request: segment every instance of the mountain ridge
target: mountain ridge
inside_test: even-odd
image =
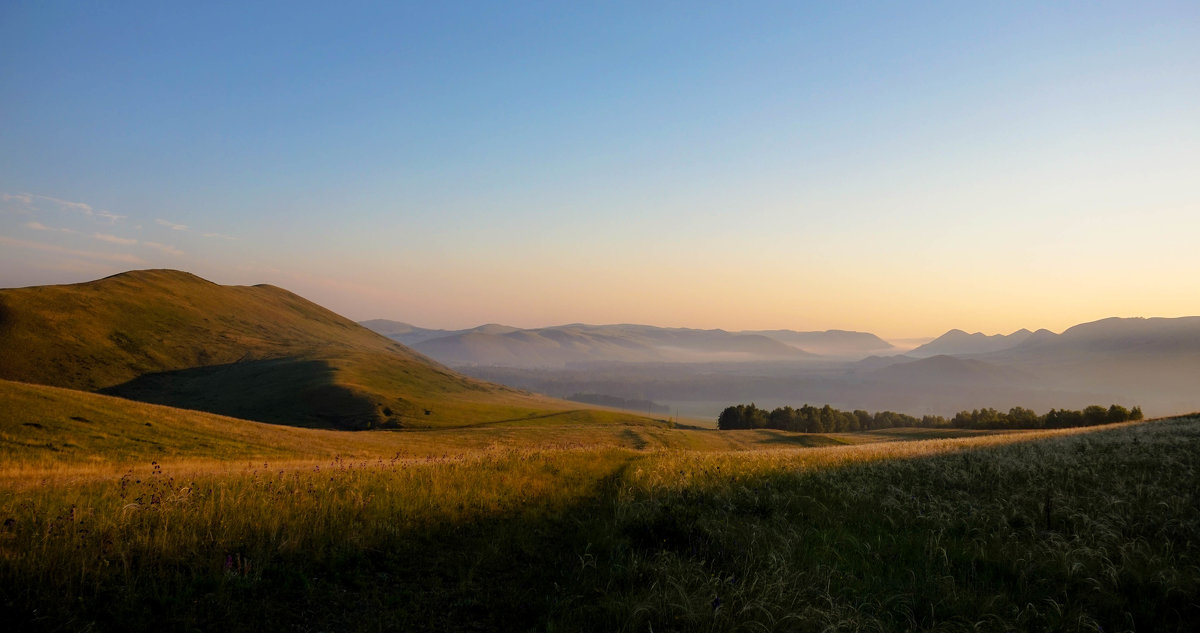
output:
[[[520,367],[560,366],[583,362],[700,362],[784,360],[815,360],[819,358],[859,358],[896,349],[891,344],[870,333],[836,330],[805,332],[786,330],[751,330],[737,331],[655,326],[629,323],[600,325],[580,323],[525,329],[496,324],[488,324],[462,330],[435,330],[415,327],[403,322],[375,319],[360,323],[397,341],[410,343],[415,350],[449,365],[502,365]]]
[[[421,342],[413,346],[417,351],[450,365],[565,366],[569,363],[585,361],[622,361],[627,362],[700,361],[719,358],[761,357],[795,359],[807,357],[807,353],[764,336],[734,334],[718,330],[700,330],[621,325],[595,326],[580,324],[544,328],[508,330],[494,326],[486,326]]]
[[[908,355],[918,357],[931,357],[941,355],[957,355],[980,354],[1013,348],[1028,340],[1034,333],[1027,329],[1023,328],[1007,335],[985,335],[980,332],[968,333],[960,329],[952,329],[932,341],[907,352]]]

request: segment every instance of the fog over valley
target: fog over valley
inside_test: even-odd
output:
[[[389,320],[364,321],[364,325],[470,376],[559,397],[606,396],[610,403],[628,402],[655,405],[680,415],[710,419],[731,402],[753,402],[770,407],[811,403],[832,405],[841,409],[893,410],[919,416],[927,414],[949,416],[961,410],[987,407],[1006,410],[1017,405],[1043,411],[1053,408],[1080,408],[1100,401],[1138,404],[1150,416],[1200,409],[1200,396],[1191,377],[1200,374],[1200,317],[1177,318],[1112,318],[1074,326],[1060,333],[1022,329],[1007,335],[971,334],[955,329],[915,347],[908,341],[895,345],[870,333],[833,330],[823,332],[702,330],[634,325],[567,325],[529,330],[493,324],[466,330],[429,330]]]

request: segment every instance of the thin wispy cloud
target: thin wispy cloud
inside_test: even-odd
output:
[[[51,244],[40,242],[16,239],[0,235],[0,243],[8,246],[77,257],[137,265],[144,265],[148,263],[143,259],[134,255],[125,253],[108,253],[73,249]]]
[[[0,192],[0,202],[17,207],[16,211],[26,214],[54,209],[78,213],[88,217],[113,223],[128,217],[95,208],[89,204],[48,196],[23,192],[15,193]],[[184,255],[184,251],[170,244],[142,240],[106,232],[93,232],[50,226],[42,222],[32,220],[23,224],[28,229],[50,233],[85,234],[92,239],[114,245],[126,247],[139,245],[161,254],[176,257]],[[132,254],[80,250],[45,242],[28,241],[5,237],[1,243],[13,246],[79,258],[139,265],[144,265],[147,260]],[[157,217],[154,223],[174,231],[190,231],[190,226]],[[205,238],[234,240],[238,238],[214,232],[202,233]]]
[[[79,232],[66,228],[60,228],[50,227],[35,221],[25,222],[23,226],[31,229],[41,231],[58,232],[74,234]]]
[[[52,203],[60,207],[77,211],[87,215],[95,215],[95,210],[91,205],[81,202],[70,201],[53,197],[26,193],[22,195],[28,198],[34,198]]]
[[[184,254],[182,251],[172,246],[155,242],[145,241],[140,243],[144,246],[157,250],[162,253],[175,256],[180,256]]]
[[[15,201],[27,205],[32,204],[32,196],[29,194],[11,194],[4,192],[0,192],[0,200],[7,202]]]
[[[0,193],[0,200],[7,202],[16,202],[24,206],[29,210],[38,210],[38,202],[48,203],[61,210],[77,212],[89,217],[93,217],[113,223],[126,218],[127,216],[113,213],[109,211],[96,209],[88,203],[72,201],[54,197],[22,192],[18,194]]]
[[[92,235],[93,238],[98,240],[121,245],[133,245],[138,243],[138,240],[130,238],[125,238],[109,234],[96,233]]]
[[[26,216],[32,215],[35,211],[34,205],[32,203],[32,197],[26,194],[12,194],[5,192],[0,192],[0,212],[7,214]]]
[[[95,217],[107,220],[111,223],[115,223],[115,222],[126,218],[127,216],[115,214],[107,211],[97,211],[94,213]]]
[[[180,231],[188,230],[189,226],[175,223],[162,219],[156,219],[155,222],[160,225],[167,227],[173,230]]]

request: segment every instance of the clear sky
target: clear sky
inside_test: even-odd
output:
[[[0,287],[83,281],[133,268],[177,267],[222,283],[282,285],[354,319],[390,318],[428,327],[628,322],[708,328],[858,329],[890,337],[937,335],[952,327],[991,333],[1066,326],[1109,316],[1200,315],[1200,2],[1184,2],[458,3],[0,2]]]

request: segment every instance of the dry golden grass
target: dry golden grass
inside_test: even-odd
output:
[[[345,460],[455,458],[514,450],[603,449],[612,448],[710,451],[833,445],[849,440],[765,430],[730,433],[703,430],[669,428],[668,424],[624,412],[593,408],[542,411],[465,428],[391,431],[338,431],[273,425],[67,389],[0,380],[0,484],[17,487],[32,481],[70,481],[117,476],[131,466],[157,462],[185,472],[223,472],[265,462],[296,469],[327,462],[335,456]]]
[[[290,455],[270,460],[184,456],[165,463],[65,462],[8,467],[0,495],[0,610],[24,629],[91,628],[96,630],[317,628],[341,630],[776,630],[867,629],[1086,630],[1135,622],[1138,629],[1179,630],[1179,618],[1200,612],[1185,596],[1200,586],[1194,537],[1200,525],[1186,485],[1200,467],[1200,431],[1195,420],[907,441],[781,448],[782,433],[693,431],[639,426],[551,424],[499,425],[458,432],[354,434],[283,429],[303,437],[353,438],[363,452],[355,458]],[[379,453],[385,442],[411,439],[407,455]]]
[[[793,454],[791,449],[859,444],[885,444],[862,453],[899,454],[946,445],[947,440],[911,442],[940,432],[916,429],[854,434],[798,434],[764,429],[732,432],[671,428],[669,424],[622,412],[592,408],[542,412],[462,428],[417,430],[349,432],[273,425],[60,388],[0,380],[0,480],[17,481],[31,477],[59,477],[108,476],[132,464],[155,462],[196,470],[209,470],[261,462],[308,464],[324,462],[336,456],[349,460],[449,458],[514,449],[626,448],[640,450],[673,450],[706,453],[761,451],[765,454]],[[1043,437],[1072,431],[1013,432],[999,436],[994,432],[954,431],[950,434],[979,439],[981,443],[1012,441],[1015,436]],[[830,456],[848,453],[842,449],[821,454]]]

